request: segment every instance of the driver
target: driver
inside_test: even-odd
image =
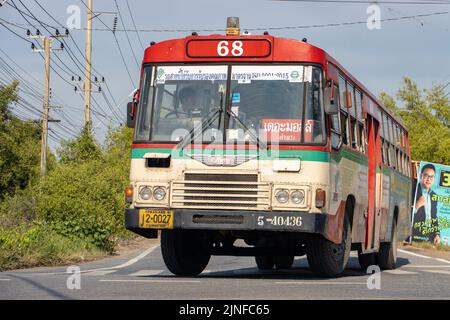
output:
[[[179,91],[179,96],[183,112],[191,116],[201,116],[201,112],[200,108],[196,105],[197,95],[196,91],[191,87],[186,87]]]

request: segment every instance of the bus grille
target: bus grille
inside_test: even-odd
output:
[[[256,210],[268,209],[270,196],[270,187],[268,183],[258,182],[258,174],[222,174],[186,173],[183,181],[176,181],[172,182],[171,193],[171,206],[175,208],[221,209],[236,210]]]

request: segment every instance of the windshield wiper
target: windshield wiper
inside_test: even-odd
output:
[[[265,149],[268,149],[268,145],[266,144],[258,138],[258,136],[253,133],[248,127],[248,126],[243,123],[239,118],[239,117],[234,114],[235,113],[227,109],[226,113],[238,122],[256,142],[258,148],[262,147],[261,146]]]
[[[220,126],[220,119],[223,112],[223,92],[220,92],[220,106],[210,111],[204,120],[189,131],[189,133],[184,136],[178,145],[182,150],[189,144],[196,139],[199,135],[203,134],[205,130],[211,126],[219,115],[219,128]],[[192,139],[187,140],[189,136]]]

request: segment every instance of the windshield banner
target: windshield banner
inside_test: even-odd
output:
[[[425,162],[421,162],[418,173],[418,179],[417,183],[413,209],[413,220],[412,241],[429,241],[435,244],[441,244],[450,246],[450,166]]]
[[[233,66],[231,80],[238,81],[238,83],[250,83],[251,81],[270,80],[282,80],[292,82],[310,82],[312,75],[312,67],[275,65],[277,66]]]
[[[262,119],[262,128],[264,135],[266,141],[293,142],[298,142],[301,140],[301,136],[302,120],[292,119]],[[312,141],[312,129],[314,124],[314,120],[307,120],[305,123],[305,141]]]
[[[220,81],[227,80],[227,66],[162,66],[157,68],[156,77],[156,84],[163,84],[167,81],[213,81],[215,80]]]

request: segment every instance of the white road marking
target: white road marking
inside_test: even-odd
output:
[[[90,276],[102,276],[116,272],[118,270],[96,270],[98,271],[93,271],[84,273],[83,275]]]
[[[101,279],[100,282],[108,282],[127,283],[125,282],[132,283],[199,283],[202,281],[196,280],[156,280],[144,279],[140,280],[134,279]]]
[[[450,271],[448,270],[421,270],[423,271],[433,273],[445,274],[450,275]]]
[[[0,281],[11,281],[11,279],[0,279]]]
[[[436,260],[442,262],[450,264],[450,261],[449,261],[445,259],[440,258],[436,258]]]
[[[108,269],[121,269],[129,266],[137,262],[146,256],[157,248],[159,246],[156,246],[152,248],[146,250],[136,257],[131,259],[128,261],[120,265],[110,268]],[[104,267],[103,269],[105,269]],[[101,270],[100,268],[99,270]]]
[[[405,265],[401,267],[404,268],[450,268],[450,265]]]
[[[131,276],[135,276],[139,277],[150,276],[158,275],[164,272],[164,270],[141,270],[134,273],[128,275]]]
[[[99,271],[114,270],[114,271],[130,266],[134,264],[152,252],[157,248],[160,246],[156,246],[151,248],[144,251],[140,254],[134,258],[131,259],[126,262],[116,266],[99,268],[83,270],[80,271],[81,275],[86,273]],[[24,275],[65,275],[68,273],[66,272],[61,272],[49,273],[41,272],[29,273],[23,272]]]
[[[418,274],[418,272],[407,271],[398,269],[394,270],[385,270],[381,272],[384,273],[400,275],[413,274]]]
[[[298,284],[305,285],[365,285],[366,287],[367,283],[365,282],[341,282],[333,281],[335,282],[329,281],[315,281],[311,280],[313,281],[277,281],[273,283],[278,284],[295,284],[300,285]]]
[[[403,253],[418,257],[427,259],[431,259],[431,257],[423,255],[422,255],[415,253],[410,252],[405,250],[398,249],[398,251]]]

